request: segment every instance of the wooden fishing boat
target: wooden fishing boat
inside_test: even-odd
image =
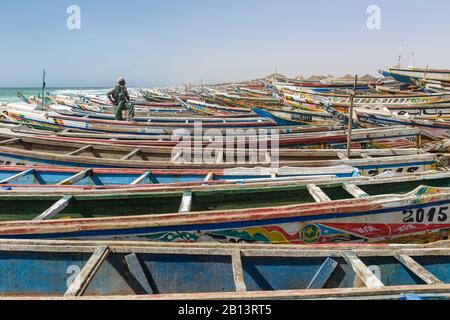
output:
[[[412,117],[396,115],[393,114],[387,110],[371,109],[362,108],[355,110],[360,124],[369,127],[378,126],[393,126],[398,125],[409,126],[419,128],[422,134],[433,139],[445,139],[450,137],[450,122],[443,119],[428,119],[421,117]]]
[[[126,240],[143,240],[161,242],[236,242],[280,244],[373,243],[399,242],[418,243],[448,239],[450,231],[449,213],[450,201],[450,188],[441,188],[421,186],[406,194],[387,194],[370,196],[355,185],[347,184],[347,190],[355,198],[340,200],[332,200],[319,186],[311,185],[307,189],[315,203],[299,203],[285,206],[241,209],[229,209],[214,211],[194,211],[193,200],[191,193],[186,193],[180,201],[180,209],[171,214],[52,220],[43,220],[55,215],[71,201],[69,196],[57,202],[33,221],[0,222],[0,239],[61,239],[82,240],[103,239]],[[84,212],[85,217],[90,212]],[[89,211],[94,212],[95,207]]]
[[[112,106],[107,106],[84,104],[77,102],[64,103],[63,101],[57,100],[61,103],[56,103],[56,100],[52,100],[53,102],[45,105],[43,110],[42,106],[36,103],[28,103],[24,104],[12,103],[7,104],[5,107],[17,110],[28,111],[52,111],[64,114],[71,115],[85,116],[90,115],[97,115],[107,119],[114,119],[114,112]],[[135,113],[136,117],[149,117],[153,116],[157,117],[166,116],[188,116],[193,117],[196,115],[180,106],[178,107],[135,107]]]
[[[437,156],[425,153],[416,149],[381,150],[356,150],[357,158],[347,158],[338,150],[327,150],[263,149],[257,149],[257,145],[247,149],[237,149],[227,152],[221,147],[207,150],[191,145],[181,145],[175,148],[137,146],[125,146],[102,144],[95,145],[89,144],[24,137],[19,138],[6,134],[0,134],[0,159],[5,164],[69,166],[92,168],[134,168],[157,169],[204,169],[205,165],[210,169],[234,168],[238,166],[247,167],[263,166],[268,167],[330,167],[344,165],[358,168],[363,175],[377,175],[386,171],[407,172],[420,172],[434,170],[436,166]]]
[[[402,82],[411,83],[413,78],[415,81],[416,79],[421,80],[432,80],[450,83],[450,70],[434,69],[425,68],[403,67],[398,66],[389,68],[387,72],[381,72],[387,75],[394,77],[397,80]]]
[[[217,102],[236,107],[246,107],[255,108],[253,107],[260,108],[266,106],[275,106],[280,105],[280,100],[272,97],[257,98],[253,97],[244,97],[237,95],[232,95],[216,92],[214,98]]]
[[[425,94],[415,93],[413,94],[377,95],[372,94],[368,95],[357,95],[354,99],[354,107],[384,107],[395,110],[397,112],[410,112],[415,113],[419,109],[423,109],[430,113],[434,114],[436,109],[444,114],[450,113],[450,95],[447,93]],[[286,99],[295,103],[306,103],[313,104],[319,101],[328,101],[332,106],[340,109],[340,111],[346,111],[350,104],[350,94],[319,93],[307,92],[283,92],[283,95],[286,94]]]
[[[36,111],[30,112],[7,108],[0,114],[5,118],[12,121],[29,125],[46,126],[50,128],[61,129],[75,129],[84,131],[135,134],[163,134],[169,130],[186,129],[194,129],[196,126],[196,122],[201,123],[202,127],[206,129],[255,128],[263,128],[277,126],[273,120],[265,119],[253,121],[235,121],[235,119],[227,122],[226,119],[221,119],[221,122],[203,123],[194,119],[183,122],[176,123],[166,122],[155,122],[151,121],[143,123],[142,122],[120,121],[84,118],[63,115],[53,112],[40,112]]]
[[[247,108],[243,108],[227,106],[223,105],[215,104],[211,104],[203,101],[195,100],[187,100],[186,102],[190,105],[196,108],[206,108],[206,109],[216,113],[237,114],[253,114],[253,112]]]
[[[199,114],[211,116],[236,117],[254,116],[253,112],[247,108],[228,107],[215,104],[210,104],[202,101],[194,100],[190,100],[184,101],[178,98],[177,99],[184,108],[194,113],[195,114]]]
[[[150,101],[132,99],[132,103],[137,106],[155,107],[164,108],[177,108],[181,107],[179,103],[175,102],[148,102]],[[95,105],[99,105],[104,107],[107,106],[112,107],[112,103],[106,99],[102,99],[96,96],[88,95],[80,95],[78,96],[82,101],[91,103]]]
[[[262,117],[269,118],[273,120],[279,125],[301,125],[306,124],[310,125],[319,124],[336,124],[337,122],[330,114],[323,112],[312,111],[297,109],[290,109],[281,107],[279,108],[267,107],[263,109],[253,108],[254,113]]]
[[[66,241],[4,241],[0,242],[0,264],[4,271],[0,276],[0,299],[55,300],[63,299],[72,300],[132,299],[137,300],[226,300],[279,299],[315,300],[328,299],[414,300],[439,299],[446,300],[450,298],[449,257],[450,253],[448,241],[425,245],[390,245],[370,246],[366,245],[314,246],[288,246],[204,244],[170,244],[94,241],[88,242]],[[265,305],[260,312],[267,312]]]
[[[266,122],[270,120],[270,118],[263,118],[251,113],[245,114],[224,114],[211,113],[209,117],[204,114],[196,114],[188,110],[170,114],[162,114],[158,112],[153,113],[149,112],[145,114],[134,116],[133,121],[141,123],[160,123],[161,125],[166,124],[180,123],[184,124],[188,123],[201,122],[202,124],[217,123],[230,123],[228,122],[244,123],[249,122],[254,123],[260,121]],[[88,119],[115,120],[115,116],[111,114],[100,113],[94,112],[78,111],[71,109],[73,110],[57,110],[58,115]]]
[[[237,91],[239,94],[243,94],[250,97],[272,97],[272,93],[270,91],[264,90],[264,87],[260,88],[250,88],[242,86],[238,86]]]
[[[82,171],[44,168],[35,168],[32,172],[1,185],[0,192],[0,221],[44,219],[92,218],[165,214],[177,212],[187,205],[193,212],[204,212],[214,210],[261,208],[269,206],[274,210],[282,206],[314,202],[314,194],[310,192],[313,185],[319,188],[330,200],[352,199],[359,191],[359,198],[385,194],[387,190],[400,194],[405,194],[424,184],[438,188],[450,188],[450,174],[446,172],[432,172],[420,174],[390,175],[373,178],[341,176],[341,178],[326,175],[294,176],[259,179],[219,181],[212,180],[180,183],[156,183],[162,172],[157,172],[133,185],[134,181],[140,178],[136,171],[128,170],[127,174],[111,170],[99,169],[92,170],[80,177]],[[17,176],[23,172],[30,172],[30,168],[11,168],[1,170]],[[29,181],[36,183],[43,183],[30,186]],[[182,202],[189,198],[190,203]]]
[[[159,188],[167,185],[182,186],[194,186],[199,185],[204,186],[229,184],[241,186],[250,182],[279,182],[284,181],[291,182],[302,179],[323,178],[328,179],[360,176],[358,169],[346,166],[313,168],[296,168],[292,167],[270,168],[259,167],[251,168],[207,169],[171,170],[118,169],[104,169],[94,168],[90,170],[83,170],[78,168],[29,166],[16,166],[2,165],[0,169],[0,186],[7,191],[22,189],[29,187],[35,189],[39,186],[40,190],[49,189],[62,189],[66,187],[86,189],[93,187],[101,189],[132,187],[147,187],[150,183],[152,187]]]
[[[281,148],[334,149],[343,149],[347,147],[347,132],[342,130],[345,125],[307,126],[300,128],[303,133],[295,133],[299,128],[295,127],[289,127],[280,132],[274,137],[268,132],[267,139],[262,132],[255,131],[253,135],[249,132],[243,132],[235,131],[233,136],[240,137],[245,136],[245,141],[239,142],[246,146],[258,144],[263,140],[267,140],[267,145],[271,146],[274,139],[276,144]],[[10,126],[11,131],[0,131],[19,137],[23,136],[34,137],[38,136],[47,139],[64,138],[65,141],[70,141],[86,143],[103,143],[127,145],[157,146],[176,147],[180,142],[173,139],[174,135],[167,134],[150,136],[111,134],[60,132],[53,132]],[[412,127],[396,127],[382,128],[354,129],[352,135],[352,149],[412,148],[422,147],[424,142],[421,137],[420,130]],[[191,137],[191,141],[198,143],[205,147],[211,144],[206,131],[205,134]],[[228,137],[232,136],[228,131]]]
[[[286,90],[296,92],[302,92],[306,90],[312,91],[320,93],[332,92],[336,90],[353,90],[354,86],[354,83],[330,83],[311,82],[305,81],[294,81],[290,80],[289,82],[272,82],[271,85],[272,88],[276,88],[279,90]],[[362,85],[360,84],[356,87],[357,91],[362,91],[369,90],[370,86],[366,84]]]
[[[385,108],[391,112],[400,115],[408,115],[418,117],[423,117],[446,118],[450,117],[450,104],[431,104],[409,105],[403,105],[379,104],[376,108]],[[284,94],[284,103],[288,106],[303,110],[315,112],[317,117],[326,117],[330,114],[325,113],[318,103],[313,103],[312,100],[306,100],[297,96],[288,94]],[[333,103],[329,104],[337,110],[344,113],[348,113],[348,106],[337,106]],[[325,99],[324,101],[329,101]]]
[[[157,93],[150,90],[142,90],[141,93],[145,99],[146,100],[152,102],[175,102],[175,99],[172,97],[174,96],[165,95],[161,93]]]

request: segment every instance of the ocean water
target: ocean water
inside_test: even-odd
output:
[[[75,96],[79,94],[84,94],[104,96],[111,88],[106,88],[46,88],[46,92],[54,95],[58,95]],[[17,96],[17,92],[22,93],[25,97],[32,96],[36,96],[42,92],[42,88],[0,88],[0,102],[20,102],[20,100]],[[129,89],[130,91],[133,89]]]

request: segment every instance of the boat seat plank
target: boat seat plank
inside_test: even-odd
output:
[[[131,275],[133,276],[133,278],[145,292],[145,294],[151,294],[155,293],[152,289],[152,288],[148,280],[141,263],[136,253],[133,253],[126,256],[125,259],[127,265]]]
[[[146,180],[148,178],[149,178],[152,173],[149,171],[148,171],[144,173],[130,184],[131,185],[135,185],[142,184],[142,182]]]
[[[172,157],[171,161],[172,163],[176,163],[179,160],[183,153],[183,151],[180,151]]]
[[[67,156],[75,156],[91,150],[93,149],[93,146],[92,145],[89,145],[85,146],[79,149],[67,154]]]
[[[47,220],[52,218],[61,212],[68,206],[70,205],[74,198],[74,197],[70,195],[71,196],[65,196],[61,199],[59,200],[44,212],[40,215],[33,220],[39,221],[42,220]]]
[[[366,153],[361,153],[361,157],[364,159],[372,159],[374,158],[370,156]]]
[[[209,172],[211,173],[208,173],[204,180],[204,182],[208,182],[209,181],[214,180],[215,176],[214,172]]]
[[[58,183],[57,185],[73,185],[80,181],[81,180],[92,174],[92,169],[87,169],[85,170],[80,172]]]
[[[272,161],[272,157],[270,153],[268,152],[266,152],[265,155],[265,163],[271,163]]]
[[[30,174],[34,174],[35,172],[35,170],[33,169],[30,169],[23,171],[19,173],[7,178],[0,181],[0,184],[7,184],[17,180],[21,178]]]
[[[191,212],[192,204],[192,192],[184,192],[180,206],[179,213],[186,213]]]
[[[308,184],[307,187],[308,192],[309,192],[316,202],[321,203],[327,202],[331,202],[331,200],[323,191],[323,190],[316,185],[314,184]]]
[[[109,251],[108,246],[99,246],[78,275],[72,283],[66,292],[64,296],[67,297],[71,297],[82,296],[93,278],[100,267],[104,261],[108,257]]]
[[[220,151],[217,156],[216,160],[216,164],[222,164],[224,161],[224,152],[222,151]]]
[[[372,289],[381,289],[385,287],[381,280],[377,278],[355,253],[351,252],[345,252],[341,254],[354,271],[356,275],[364,284],[367,288]]]
[[[139,148],[136,149],[132,151],[128,154],[121,158],[120,160],[128,160],[132,158],[134,156],[142,152],[143,151]]]
[[[0,142],[0,145],[10,145],[17,144],[23,141],[22,140],[21,138],[13,138],[11,139],[10,139],[3,141]]]
[[[338,265],[338,263],[334,260],[330,258],[327,258],[326,260],[320,268],[313,278],[311,282],[308,286],[307,289],[322,289],[325,285]]]
[[[344,190],[346,191],[354,197],[357,198],[365,198],[370,196],[367,193],[357,186],[353,184],[348,183],[344,183],[343,186]]]
[[[339,159],[344,160],[351,160],[342,152],[338,152],[337,155]]]
[[[444,283],[431,273],[409,256],[404,254],[397,253],[393,256],[399,261],[407,268],[421,279],[427,284],[429,285],[440,284],[444,284]]]
[[[236,290],[238,292],[246,292],[247,290],[246,285],[244,280],[242,262],[242,255],[240,250],[233,250],[232,255],[232,260],[233,274]]]

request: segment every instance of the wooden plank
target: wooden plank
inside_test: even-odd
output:
[[[316,185],[314,184],[308,184],[307,187],[308,192],[309,192],[316,202],[321,203],[327,202],[331,202],[331,200],[323,191],[323,190]]]
[[[145,292],[145,294],[152,294],[154,293],[149,282],[142,266],[136,253],[133,253],[126,256],[125,255],[125,260],[129,270],[134,279],[142,288]]]
[[[142,152],[143,151],[139,148],[136,149],[132,151],[128,154],[121,158],[120,160],[128,160],[132,158],[134,156]]]
[[[87,169],[85,170],[80,172],[58,183],[57,185],[73,185],[77,183],[79,181],[83,179],[92,174],[92,169]]]
[[[268,152],[266,152],[265,155],[265,163],[271,163],[272,161],[272,157],[270,153]]]
[[[150,177],[151,173],[152,172],[148,171],[144,173],[130,184],[131,185],[135,185],[142,184],[142,182],[146,180],[146,179]]]
[[[74,197],[72,196],[64,196],[63,198],[58,201],[40,215],[33,220],[39,221],[42,220],[47,220],[52,218],[61,212],[72,202]]]
[[[232,255],[232,260],[233,274],[236,290],[238,292],[246,292],[247,290],[244,279],[241,255],[241,251],[239,250],[233,250]]]
[[[204,182],[208,182],[209,181],[214,180],[215,176],[214,172],[209,172],[206,177],[205,176]]]
[[[156,176],[150,171],[150,173],[149,177],[152,183],[154,184],[158,184],[160,183]]]
[[[219,152],[216,159],[216,164],[222,164],[224,159],[224,153],[223,151],[219,151]]]
[[[192,192],[188,191],[189,192],[184,192],[180,206],[179,213],[187,213],[191,211],[192,205]]]
[[[426,283],[426,284],[430,285],[439,284],[444,284],[444,283],[418,263],[412,258],[409,256],[404,254],[396,253],[395,252],[394,257],[399,261],[407,268]]]
[[[172,157],[171,161],[172,163],[176,163],[180,158],[183,153],[183,151],[179,151],[176,155]]]
[[[356,275],[364,284],[367,288],[372,289],[380,289],[385,287],[381,280],[376,277],[370,270],[360,259],[357,255],[352,252],[343,252],[341,254],[347,262],[352,268]]]
[[[93,146],[92,145],[89,145],[85,146],[79,149],[67,154],[67,156],[75,156],[83,153],[84,152],[89,151],[93,149]]]
[[[351,160],[342,152],[338,152],[337,155],[339,159],[344,160]]]
[[[10,177],[2,180],[1,179],[0,184],[7,184],[17,180],[25,176],[30,174],[34,174],[34,169],[28,169]]]
[[[353,184],[348,183],[344,183],[343,186],[344,190],[345,190],[350,194],[356,198],[365,198],[370,196],[364,191],[357,186]]]
[[[13,138],[11,139],[10,139],[3,141],[0,142],[0,145],[10,145],[17,144],[23,141],[22,140],[21,138]]]
[[[325,285],[338,265],[338,263],[334,260],[330,258],[327,258],[326,260],[320,268],[313,278],[311,282],[308,286],[307,289],[322,289]]]
[[[109,249],[108,246],[99,246],[78,275],[72,283],[66,292],[64,296],[67,297],[71,297],[82,296],[91,281],[100,267],[103,262],[107,257],[109,253]]]

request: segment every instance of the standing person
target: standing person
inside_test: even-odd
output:
[[[114,107],[115,119],[119,121],[124,121],[123,112],[126,108],[127,112],[127,120],[132,121],[134,117],[134,107],[131,102],[126,86],[126,80],[122,77],[117,78],[117,84],[107,95],[109,99],[113,104]]]

